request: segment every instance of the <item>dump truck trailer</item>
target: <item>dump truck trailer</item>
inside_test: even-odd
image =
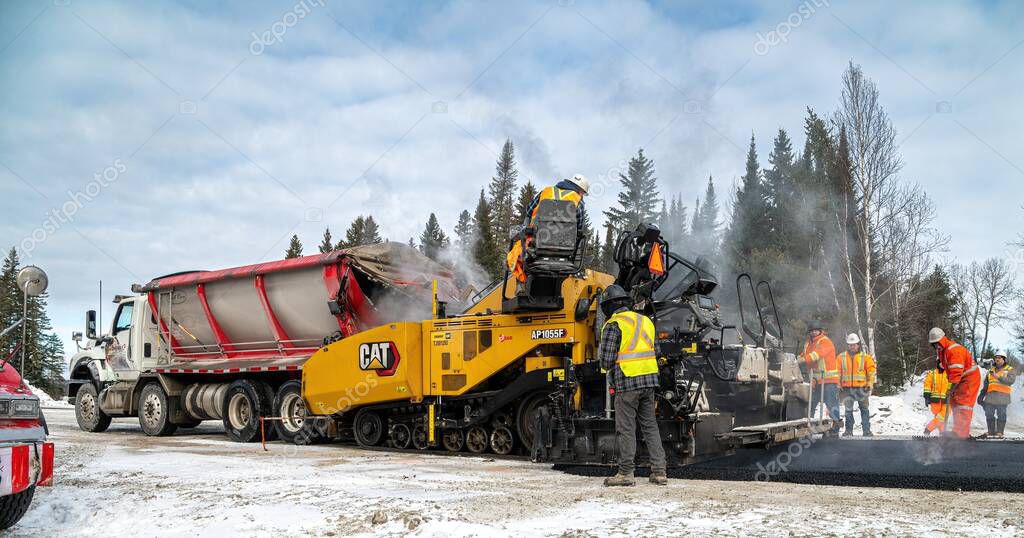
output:
[[[215,271],[190,271],[159,277],[143,285],[133,285],[133,295],[115,297],[116,310],[107,334],[97,332],[95,310],[86,313],[86,342],[71,359],[68,392],[81,429],[93,432],[105,431],[113,417],[137,416],[147,435],[169,435],[180,427],[193,427],[206,420],[221,420],[230,439],[246,442],[276,435],[291,441],[300,430],[304,413],[299,380],[307,359],[320,347],[380,324],[429,316],[435,282],[440,298],[456,296],[451,273],[410,247],[397,243],[381,243],[291,259]],[[263,431],[261,418],[271,418]]]
[[[672,466],[725,455],[740,447],[769,446],[826,431],[833,426],[829,419],[810,419],[810,384],[795,355],[783,351],[768,282],[755,286],[749,276],[743,275],[736,282],[741,301],[739,327],[726,325],[714,294],[719,282],[704,265],[673,254],[655,226],[643,225],[620,236],[616,248],[617,276],[584,269],[578,262],[583,245],[575,241],[574,228],[556,219],[569,211],[555,207],[551,231],[544,228],[542,207],[535,239],[527,248],[528,281],[519,285],[511,278],[501,281],[476,303],[460,313],[436,303],[433,316],[423,321],[387,323],[330,344],[313,354],[302,374],[302,394],[308,410],[305,420],[324,438],[353,441],[361,446],[529,454],[537,462],[610,465],[616,461],[613,392],[597,359],[597,344],[605,320],[598,306],[604,289],[617,282],[631,294],[635,308],[654,318],[661,384],[657,409],[662,440]]]

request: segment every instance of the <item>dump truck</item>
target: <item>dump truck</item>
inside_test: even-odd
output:
[[[74,403],[79,428],[91,432],[105,431],[114,417],[138,417],[143,432],[159,437],[210,420],[222,421],[230,439],[245,442],[278,436],[291,441],[301,429],[304,408],[300,393],[300,375],[308,358],[323,346],[379,324],[428,316],[435,285],[441,298],[456,295],[452,273],[410,247],[399,243],[381,243],[315,255],[214,271],[189,271],[164,276],[132,287],[133,294],[114,297],[115,311],[108,333],[98,333],[96,311],[86,312],[85,345],[81,333],[73,335],[80,349],[70,360],[69,401]]]
[[[302,396],[307,408],[306,425],[314,424],[317,437],[354,442],[361,446],[528,454],[536,461],[565,464],[608,465],[616,462],[613,392],[596,358],[599,335],[605,321],[598,306],[604,289],[617,282],[631,294],[635,308],[654,318],[661,384],[657,409],[662,440],[671,465],[678,466],[728,454],[740,447],[770,446],[831,429],[831,420],[810,418],[810,382],[794,354],[784,352],[769,282],[754,283],[746,274],[737,278],[740,326],[728,325],[714,297],[718,282],[705,263],[690,261],[672,253],[655,225],[642,225],[619,236],[615,249],[618,276],[582,268],[585,242],[577,241],[572,207],[557,207],[569,203],[545,199],[539,206],[524,259],[528,280],[521,284],[506,276],[468,308],[457,313],[438,300],[428,320],[387,323],[326,345],[310,358],[302,374]]]

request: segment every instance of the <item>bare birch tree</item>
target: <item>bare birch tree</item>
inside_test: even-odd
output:
[[[968,266],[954,266],[950,272],[957,305],[957,320],[958,328],[964,335],[976,357],[980,357],[988,347],[990,333],[993,328],[1001,326],[1011,319],[1010,313],[1019,295],[1012,266],[1007,260],[992,258],[982,263],[973,262]]]
[[[860,67],[851,62],[843,75],[841,101],[835,118],[848,137],[853,181],[858,201],[854,234],[859,243],[861,258],[854,269],[860,275],[848,274],[847,278],[851,286],[856,289],[855,277],[859,276],[860,294],[855,294],[864,311],[863,323],[869,352],[874,355],[877,323],[876,310],[878,297],[875,252],[877,239],[887,224],[886,204],[901,193],[897,175],[902,166],[895,139],[896,131],[885,110],[879,102],[879,93],[873,81],[865,77]]]

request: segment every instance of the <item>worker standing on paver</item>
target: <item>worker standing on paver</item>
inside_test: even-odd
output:
[[[852,333],[847,336],[846,341],[848,348],[838,358],[840,373],[840,400],[845,410],[845,428],[844,437],[852,436],[854,423],[853,405],[855,401],[859,408],[862,428],[862,436],[867,437],[873,436],[870,425],[870,396],[877,379],[877,370],[874,358],[861,350],[861,340],[858,334]]]
[[[999,351],[995,354],[993,366],[989,370],[979,400],[985,412],[988,432],[981,438],[1003,438],[1007,417],[1007,409],[1011,401],[1012,386],[1016,379],[1016,371],[1007,361],[1007,355],[1005,351]]]
[[[981,383],[980,370],[970,352],[963,346],[949,339],[940,327],[929,330],[929,341],[935,349],[950,382],[947,400],[954,422],[952,432],[944,432],[944,435],[949,435],[965,439],[970,437],[970,426]]]
[[[506,256],[506,262],[510,273],[520,285],[520,290],[528,278],[524,268],[524,257],[527,246],[532,239],[532,229],[539,205],[542,200],[548,199],[569,201],[575,206],[577,235],[577,247],[583,239],[585,212],[583,198],[587,195],[589,188],[589,182],[586,177],[580,174],[576,174],[570,178],[559,182],[555,185],[547,187],[540,191],[527,210],[524,224],[524,230],[513,244]],[[499,238],[504,241],[508,238]]]
[[[603,327],[598,352],[601,368],[610,371],[614,393],[614,405],[618,459],[618,473],[604,481],[604,486],[634,486],[636,442],[636,428],[639,423],[650,458],[651,471],[650,482],[660,485],[667,485],[666,458],[655,414],[656,399],[655,390],[659,386],[658,365],[654,344],[656,335],[653,321],[647,316],[630,310],[631,298],[620,285],[613,284],[605,290],[600,305],[608,320]]]
[[[940,362],[937,358],[935,368],[926,374],[924,380],[924,395],[926,406],[930,408],[933,417],[925,427],[924,432],[926,436],[937,430],[941,433],[945,431],[946,414],[948,413],[947,398],[949,386],[949,381]]]
[[[812,408],[816,410],[823,401],[828,411],[828,415],[834,422],[834,426],[829,435],[838,437],[840,415],[838,397],[840,380],[839,373],[839,366],[834,345],[825,332],[825,323],[819,320],[814,320],[809,324],[807,341],[801,357],[807,365],[813,381],[812,388]]]

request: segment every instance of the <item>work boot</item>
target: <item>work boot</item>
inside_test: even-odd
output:
[[[634,477],[620,473],[617,474],[604,480],[604,486],[613,487],[630,487],[635,485]]]
[[[1004,439],[1004,434],[1002,433],[996,433],[994,437],[997,439]]]
[[[872,432],[869,430],[865,431],[862,434],[863,437],[872,437],[874,436]]]
[[[853,436],[853,432],[851,431],[845,431],[842,435],[842,437],[851,437]]]
[[[666,473],[655,473],[653,471],[649,478],[649,482],[656,485],[663,486],[668,485],[668,479]]]

